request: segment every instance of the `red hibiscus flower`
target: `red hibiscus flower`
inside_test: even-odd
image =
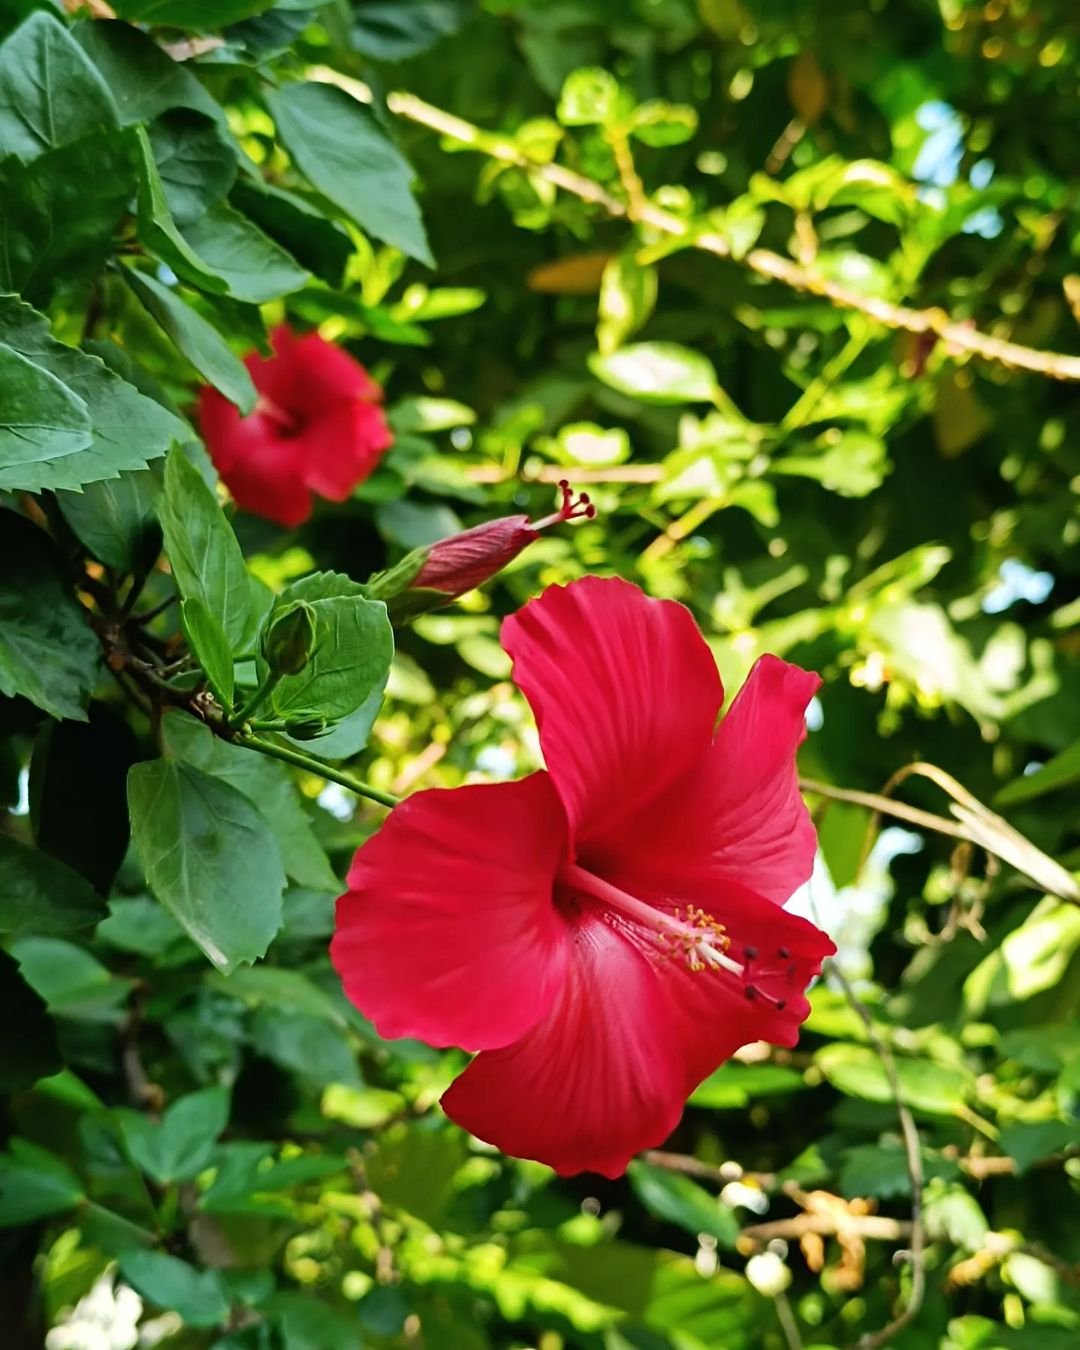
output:
[[[688,1093],[741,1045],[759,1039],[792,1046],[809,1008],[804,990],[834,946],[815,926],[781,907],[811,872],[816,836],[797,788],[794,756],[805,734],[804,711],[819,678],[769,655],[761,658],[717,728],[723,692],[712,656],[687,609],[673,602],[652,600],[624,580],[589,578],[544,593],[504,623],[502,642],[514,662],[514,677],[536,714],[547,769],[516,782],[420,792],[396,808],[378,834],[357,852],[339,908],[331,955],[349,996],[387,1037],[411,1037],[480,1052],[442,1099],[449,1117],[508,1154],[540,1160],[566,1175],[587,1169],[616,1177],[639,1150],[660,1144],[674,1129]]]
[[[372,472],[393,440],[381,408],[382,391],[355,359],[314,332],[300,337],[283,325],[271,333],[272,357],[251,354],[245,362],[260,396],[255,410],[246,417],[217,390],[205,386],[200,393],[198,412],[200,429],[216,468],[240,507],[290,528],[310,518],[314,495],[341,502]]]

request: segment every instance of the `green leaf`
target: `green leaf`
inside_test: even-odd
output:
[[[64,1212],[81,1203],[84,1198],[82,1184],[74,1173],[51,1153],[27,1141],[17,1139],[12,1141],[9,1154],[0,1155],[0,1228],[16,1226]]]
[[[377,0],[365,4],[355,12],[352,31],[353,41],[358,51],[376,61],[397,62],[408,59],[432,48],[445,37],[457,33],[471,15],[471,7],[467,0]]]
[[[733,1212],[688,1177],[639,1161],[631,1162],[628,1172],[630,1182],[639,1200],[650,1213],[663,1221],[674,1224],[695,1236],[704,1233],[713,1237],[726,1248],[733,1248],[739,1232],[739,1223]]]
[[[320,83],[293,83],[267,95],[268,105],[286,149],[308,182],[368,232],[429,266],[434,265],[417,202],[411,192],[412,168],[379,123],[373,111],[337,87]]]
[[[135,1164],[155,1181],[162,1185],[193,1178],[213,1162],[217,1140],[228,1124],[230,1100],[227,1090],[217,1087],[185,1095],[172,1104],[159,1122],[140,1112],[128,1111],[116,1113],[128,1149]]]
[[[1076,741],[1035,771],[1014,780],[999,791],[994,800],[994,805],[1000,807],[1010,807],[1028,802],[1059,788],[1070,786],[1080,780],[1080,741]]]
[[[159,508],[166,549],[179,592],[184,599],[196,598],[220,625],[233,652],[240,651],[248,634],[251,614],[251,589],[242,553],[231,528],[213,492],[205,485],[200,474],[180,450],[174,450],[166,461],[164,491]]]
[[[224,709],[231,709],[234,697],[234,664],[229,641],[221,625],[198,595],[191,595],[180,603],[180,620],[184,634],[193,653],[201,666],[216,699]]]
[[[126,718],[107,703],[92,702],[88,721],[49,723],[40,734],[31,761],[29,788],[31,815],[37,848],[85,878],[101,896],[107,896],[128,848],[129,830],[125,791],[127,771],[140,755],[140,745]]]
[[[116,104],[121,124],[126,126],[151,121],[166,110],[181,107],[204,113],[222,125],[226,125],[224,112],[189,69],[169,56],[150,35],[128,23],[114,21],[97,20],[78,24],[72,35],[100,72]]]
[[[330,572],[316,573],[286,588],[278,597],[268,622],[279,616],[287,607],[301,601],[309,603],[315,615],[317,647],[310,662],[301,674],[284,677],[271,692],[270,707],[277,716],[287,721],[316,714],[332,721],[352,714],[386,685],[393,653],[393,632],[383,603],[366,599],[363,587],[345,576]],[[260,655],[260,670],[265,669]]]
[[[78,1019],[85,1022],[114,1023],[118,1020],[120,1007],[129,995],[131,982],[113,975],[86,950],[62,938],[33,936],[17,938],[10,948],[27,982],[44,1000],[53,1014]]]
[[[0,474],[17,477],[22,467],[55,458],[64,458],[87,448],[93,440],[88,405],[56,377],[9,347],[0,344],[0,383],[4,391],[3,405],[0,409]]]
[[[157,517],[156,505],[160,490],[158,478],[153,470],[124,471],[118,478],[85,485],[81,492],[62,491],[56,494],[57,503],[67,523],[79,540],[97,560],[124,573],[139,573],[149,569],[161,551],[162,533]]]
[[[651,147],[661,147],[682,144],[692,139],[697,132],[699,121],[697,112],[692,106],[672,103],[658,99],[652,99],[638,106],[629,119],[630,133],[642,143]]]
[[[0,1043],[0,1094],[10,1094],[24,1090],[40,1079],[59,1073],[64,1068],[54,1024],[48,1015],[44,1001],[25,981],[14,958],[7,951],[0,950],[0,1026],[19,1029],[17,1034],[5,1035]],[[0,1210],[5,1197],[0,1189]]]
[[[200,1271],[178,1258],[158,1252],[134,1249],[120,1254],[119,1267],[123,1279],[144,1298],[159,1308],[175,1312],[190,1328],[210,1328],[226,1322],[230,1312],[230,1300],[221,1276],[214,1270]]]
[[[964,1109],[972,1084],[971,1076],[963,1069],[938,1064],[928,1060],[896,1056],[894,1061],[904,1103],[914,1109],[940,1115],[953,1115]],[[837,1043],[823,1047],[815,1056],[815,1062],[828,1081],[842,1092],[868,1101],[890,1103],[895,1099],[881,1058],[869,1047]]]
[[[833,431],[827,433],[808,447],[817,453],[785,455],[772,461],[770,468],[771,473],[794,475],[815,479],[826,489],[847,497],[865,496],[879,488],[891,467],[885,444],[880,438],[864,432],[852,431],[844,433]]]
[[[619,392],[644,402],[663,405],[715,401],[719,391],[715,372],[709,360],[698,352],[671,342],[648,342],[628,346],[609,354],[595,353],[589,357],[589,366],[596,377]]]
[[[230,785],[178,760],[157,760],[132,767],[128,787],[133,840],[152,890],[216,966],[227,971],[263,956],[281,924],[281,897],[285,882],[279,849],[273,834],[248,799]]]
[[[162,733],[168,752],[221,780],[229,783],[249,799],[268,823],[280,847],[285,871],[298,884],[311,890],[335,893],[341,888],[324,852],[313,835],[311,822],[300,803],[296,787],[286,766],[256,752],[226,743],[196,719],[172,710],[162,721]]]
[[[352,253],[352,244],[343,227],[328,218],[303,196],[257,179],[240,179],[230,196],[231,202],[315,275],[335,289],[340,287],[348,260]]]
[[[859,1145],[845,1151],[840,1176],[841,1193],[848,1197],[872,1197],[882,1199],[892,1199],[911,1195],[911,1181],[905,1150],[901,1144],[882,1141],[874,1144]],[[961,1174],[959,1164],[923,1149],[923,1170],[925,1178],[940,1177],[948,1180],[959,1179]]]
[[[63,564],[48,537],[31,522],[11,512],[0,510],[0,694],[21,695],[56,718],[85,718],[84,707],[96,683],[100,660],[100,646],[88,623],[86,612],[73,596],[65,579]]]
[[[59,20],[43,12],[33,13],[0,47],[0,155],[14,155],[26,162],[45,151],[83,137],[88,131],[99,128],[109,130],[118,127],[117,110],[108,89],[98,72]]]
[[[174,221],[181,228],[194,223],[212,206],[221,201],[229,192],[237,176],[237,152],[213,119],[187,109],[177,109],[164,114],[153,122],[149,129],[151,147],[167,204]]]
[[[1071,1121],[1053,1119],[1037,1122],[1018,1122],[1002,1128],[999,1143],[1001,1150],[1015,1160],[1018,1175],[1022,1175],[1040,1160],[1080,1145],[1080,1121]]]
[[[612,124],[633,107],[614,75],[601,67],[588,67],[572,71],[563,84],[557,111],[558,120],[565,126],[586,126]]]
[[[601,279],[597,331],[597,344],[601,356],[610,356],[647,321],[655,306],[658,293],[658,279],[655,267],[642,266],[636,261],[632,250],[615,255],[606,265]]]
[[[246,415],[252,411],[257,399],[257,392],[246,367],[215,328],[193,309],[174,291],[147,273],[125,268],[123,276],[174,344],[198,372]]]
[[[104,902],[85,879],[69,867],[37,849],[0,835],[0,934],[58,934],[92,926],[105,915]]]
[[[215,973],[207,975],[207,983],[227,995],[255,1008],[270,1007],[295,1015],[308,1016],[340,1029],[345,1025],[342,1006],[299,971],[266,964],[238,970],[226,976]]]
[[[119,16],[130,21],[160,26],[170,26],[190,30],[206,30],[212,32],[264,12],[273,6],[277,0],[117,0],[113,7]]]
[[[806,1085],[802,1075],[796,1071],[781,1065],[765,1064],[745,1065],[730,1061],[716,1070],[697,1087],[689,1099],[689,1105],[715,1110],[749,1107],[759,1097],[786,1094],[804,1089]]]
[[[257,228],[225,204],[217,204],[182,232],[172,217],[147,133],[141,126],[137,130],[140,165],[137,232],[140,240],[150,252],[168,264],[178,275],[212,294],[221,294],[247,303],[263,303],[302,287],[311,278],[295,261]]]
[[[88,483],[117,477],[122,470],[145,468],[149,460],[163,455],[173,440],[186,440],[190,434],[182,422],[108,369],[100,359],[60,343],[50,335],[47,319],[13,296],[0,296],[0,341],[55,376],[88,407],[94,437],[87,447],[7,469],[0,468],[0,489],[32,491],[78,488]]]

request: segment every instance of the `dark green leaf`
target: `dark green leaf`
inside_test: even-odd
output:
[[[225,1322],[229,1316],[230,1304],[226,1288],[219,1274],[212,1270],[200,1271],[178,1258],[154,1251],[131,1250],[120,1255],[119,1268],[125,1280],[142,1296],[157,1307],[177,1313],[184,1323],[193,1328],[209,1328]]]
[[[246,368],[216,329],[186,303],[175,291],[159,282],[148,273],[125,269],[123,275],[143,303],[182,354],[205,379],[239,407],[243,414],[251,413],[257,398],[257,393]]]
[[[67,1211],[84,1200],[82,1184],[74,1173],[51,1153],[26,1141],[12,1140],[10,1153],[0,1156],[0,1228],[18,1225]]]
[[[739,1225],[734,1213],[690,1178],[640,1161],[630,1164],[629,1175],[631,1184],[640,1201],[650,1213],[695,1235],[706,1233],[726,1247],[733,1247],[739,1231]]]
[[[120,17],[131,21],[160,26],[171,26],[186,29],[217,31],[221,28],[270,9],[276,0],[117,0],[113,7]]]
[[[335,287],[340,285],[346,264],[352,252],[352,244],[344,229],[326,216],[299,194],[253,179],[241,179],[233,190],[230,200],[272,238],[278,242],[305,267],[329,285]]]
[[[150,469],[124,472],[118,478],[85,485],[80,493],[65,491],[56,493],[57,502],[65,520],[79,540],[96,559],[124,573],[140,573],[150,568],[161,550],[162,536],[155,505],[160,492],[159,477]]]
[[[193,595],[181,601],[180,612],[181,626],[193,654],[202,668],[214,695],[223,708],[231,709],[234,696],[234,665],[230,644],[221,625],[198,595]]]
[[[464,0],[377,0],[359,7],[354,21],[353,36],[357,50],[377,61],[397,62],[418,55],[459,30],[470,16],[471,6]]]
[[[214,1157],[217,1140],[229,1121],[229,1094],[222,1088],[211,1088],[179,1098],[169,1107],[159,1123],[141,1112],[128,1111],[117,1113],[126,1144],[132,1159],[141,1170],[162,1185],[192,1178],[209,1166]]]
[[[169,210],[175,222],[181,229],[199,220],[204,213],[228,194],[237,175],[237,153],[213,120],[191,110],[177,109],[162,115],[149,128],[150,143]]]
[[[377,121],[374,112],[334,85],[296,82],[268,95],[268,105],[287,149],[308,182],[367,231],[427,265],[434,265],[420,214],[410,186],[413,175],[410,165]]]
[[[17,290],[33,302],[45,300],[62,281],[66,286],[98,275],[112,253],[114,232],[127,211],[136,180],[135,139],[131,130],[97,134],[47,152],[26,166],[13,159],[0,164],[0,228],[5,244],[0,254],[0,287]]]
[[[1080,780],[1080,741],[1077,741],[1037,769],[1011,782],[996,795],[993,803],[999,807],[1008,807],[1028,802],[1056,789],[1069,786]]]
[[[253,751],[228,744],[195,719],[178,712],[170,712],[163,720],[162,733],[169,752],[233,786],[250,800],[270,826],[280,847],[286,874],[300,885],[316,891],[337,892],[339,883],[323,851],[314,838],[310,821],[300,804],[296,788],[285,766]]]
[[[29,985],[42,997],[53,1014],[89,1022],[116,1023],[120,1006],[125,1002],[130,991],[130,981],[114,976],[89,952],[69,941],[54,937],[27,936],[16,939],[11,948]]]
[[[225,113],[188,68],[173,59],[146,33],[130,24],[116,21],[97,20],[78,24],[72,35],[93,62],[103,77],[118,109],[121,125],[151,121],[164,111],[174,108],[189,108],[207,115],[224,126]]]
[[[0,344],[0,383],[4,391],[3,405],[0,409],[0,474],[17,477],[25,465],[35,465],[53,458],[64,458],[85,449],[92,441],[90,416],[85,402],[53,375],[7,346]]]
[[[106,85],[91,62],[57,19],[43,12],[32,14],[0,47],[0,156],[14,154],[25,162],[50,149],[82,137],[90,130],[115,128],[118,124],[117,110]]]
[[[300,288],[311,278],[294,260],[251,223],[224,204],[218,204],[182,233],[172,217],[147,133],[140,127],[137,131],[140,159],[140,182],[138,196],[138,235],[147,249],[169,265],[180,276],[212,294],[227,295],[241,302],[262,303]]]
[[[133,838],[152,890],[216,966],[227,971],[263,956],[281,923],[281,897],[285,881],[277,840],[248,799],[230,785],[178,760],[159,760],[134,766],[129,777],[129,801]]]
[[[88,407],[94,436],[89,447],[6,471],[0,468],[0,488],[36,491],[46,488],[78,488],[86,484],[116,477],[124,470],[144,468],[149,461],[164,454],[172,441],[190,436],[183,423],[108,369],[98,358],[60,343],[50,335],[47,320],[15,297],[0,296],[0,342],[14,349],[61,380]]]
[[[107,896],[128,847],[129,831],[125,791],[127,772],[140,753],[137,741],[127,722],[108,705],[96,701],[90,705],[88,721],[52,723],[42,732],[35,747],[30,774],[31,811],[37,847],[86,878],[102,896]]]
[[[244,561],[234,534],[215,497],[198,472],[178,449],[166,461],[164,493],[158,506],[167,554],[181,597],[198,599],[221,627],[233,651],[239,651],[248,633],[251,613],[251,589]]]
[[[294,602],[306,601],[315,615],[317,648],[311,661],[301,674],[284,677],[271,694],[270,705],[277,716],[289,721],[313,714],[333,721],[355,712],[373,695],[385,687],[393,654],[393,634],[383,603],[366,600],[363,587],[338,573],[317,573],[289,586],[279,596],[271,615],[277,615]]]
[[[86,611],[75,599],[65,581],[62,563],[47,536],[26,519],[0,508],[0,694],[21,695],[56,718],[85,718],[84,707],[96,682],[100,661],[100,646],[87,621]]]
[[[999,1144],[1002,1151],[1015,1160],[1018,1175],[1022,1175],[1040,1160],[1080,1145],[1080,1121],[1052,1120],[1035,1122],[1018,1122],[1002,1128]]]
[[[54,1025],[47,1013],[44,1001],[25,981],[14,958],[5,951],[0,950],[0,1025],[10,1029],[17,1028],[17,1034],[6,1034],[0,1042],[0,1094],[19,1092],[41,1079],[59,1073],[63,1066]],[[0,1189],[0,1209],[5,1201]],[[0,853],[0,870],[4,865]]]

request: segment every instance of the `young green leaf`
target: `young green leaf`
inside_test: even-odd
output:
[[[234,664],[229,642],[221,625],[198,595],[192,595],[181,601],[180,612],[181,625],[190,647],[203,670],[215,697],[225,710],[231,709],[234,696]]]
[[[375,692],[384,689],[393,653],[393,635],[384,604],[366,599],[363,586],[338,573],[317,573],[291,585],[279,596],[268,623],[297,601],[305,601],[313,612],[317,644],[311,660],[300,674],[284,677],[271,692],[270,705],[276,715],[288,721],[316,715],[333,721],[355,712]],[[259,655],[260,670],[265,671],[265,663]]]
[[[716,373],[708,359],[696,351],[672,342],[648,342],[628,346],[607,354],[598,353],[590,356],[588,365],[596,377],[619,392],[646,403],[673,404],[714,401],[718,392]]]
[[[417,203],[411,190],[412,168],[377,120],[373,111],[336,86],[310,82],[290,84],[267,95],[267,102],[282,140],[299,169],[315,188],[371,234],[430,266],[434,264]]]
[[[251,609],[251,592],[244,560],[234,533],[214,495],[181,450],[174,450],[166,460],[164,493],[158,507],[170,564],[182,599],[199,599],[223,631],[232,651],[240,651],[248,634]]]
[[[218,969],[229,971],[263,956],[281,924],[284,873],[277,840],[251,802],[233,786],[182,761],[161,759],[135,765],[129,775],[128,796],[133,838],[151,889]]]
[[[181,1097],[168,1108],[159,1123],[140,1112],[127,1111],[117,1114],[125,1142],[133,1160],[140,1169],[161,1185],[193,1178],[212,1163],[218,1138],[229,1122],[229,1094],[224,1088],[212,1088]]]

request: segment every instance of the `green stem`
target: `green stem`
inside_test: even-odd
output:
[[[242,726],[265,700],[283,677],[281,673],[271,671],[258,687],[247,702],[237,711],[228,717],[228,727],[235,728]]]
[[[302,752],[264,740],[260,737],[248,734],[242,737],[238,743],[271,757],[305,770],[315,775],[336,783],[354,793],[391,808],[398,804],[399,799],[390,793],[386,793],[363,781],[333,768],[321,761]]]

